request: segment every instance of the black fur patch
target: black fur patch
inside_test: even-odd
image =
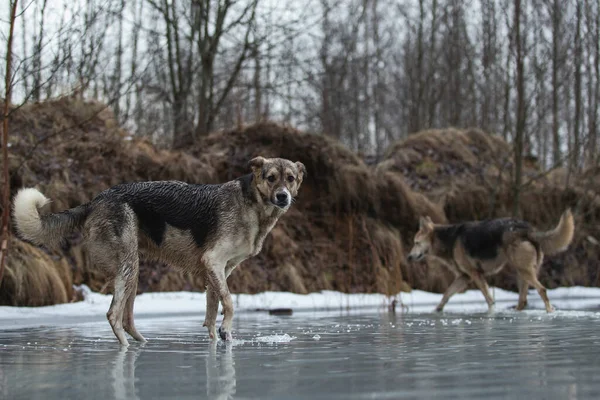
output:
[[[464,224],[456,224],[452,225],[440,226],[435,228],[435,234],[437,238],[441,243],[444,248],[451,251],[456,241],[461,234],[464,228]]]
[[[503,236],[505,232],[526,231],[530,229],[530,225],[523,221],[510,218],[497,219],[466,223],[464,229],[461,239],[467,253],[474,258],[485,259],[493,259],[498,256],[498,251],[503,243]]]
[[[458,224],[435,227],[435,233],[436,237],[442,245],[445,250],[451,253],[457,240],[461,240],[467,254],[475,258],[484,259],[493,259],[498,256],[498,251],[503,243],[503,236],[505,232],[529,231],[530,226],[527,222],[510,218],[497,219],[469,222]]]
[[[153,241],[159,246],[163,242],[166,229],[168,224],[182,230],[189,230],[198,246],[202,247],[209,237],[216,232],[218,225],[218,207],[220,199],[219,185],[190,185],[182,182],[166,181],[158,182],[140,182],[118,185],[105,191],[98,196],[98,200],[105,199],[112,202],[116,201],[128,204],[134,211],[138,219],[140,229]]]
[[[245,175],[237,179],[236,180],[240,183],[243,197],[248,200],[253,201],[254,199],[254,195],[252,189],[252,183],[254,179],[254,175],[255,174],[252,173]]]

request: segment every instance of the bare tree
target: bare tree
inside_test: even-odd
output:
[[[501,135],[523,153],[535,153],[544,168],[567,165],[574,170],[596,165],[599,144],[597,137],[600,97],[599,0],[583,0],[577,3],[548,0],[521,2],[521,60],[516,55],[514,0],[478,0],[480,13],[470,13],[472,0],[309,0],[309,7],[287,0],[269,4],[251,0],[92,0],[86,3],[34,0],[31,7],[20,6],[25,15],[20,49],[16,54],[20,91],[37,101],[59,95],[78,85],[82,96],[95,97],[110,104],[121,123],[161,145],[182,147],[214,129],[270,118],[331,135],[363,154],[380,155],[390,142],[412,132],[432,128],[476,126]],[[59,18],[49,18],[58,3],[66,9]],[[293,7],[301,13],[282,12]]]
[[[587,39],[586,43],[588,51],[586,67],[587,71],[588,128],[589,146],[587,146],[586,159],[586,166],[595,166],[597,163],[598,139],[598,109],[600,106],[600,0],[594,2],[590,0],[585,0],[586,35]]]
[[[13,36],[16,20],[17,0],[10,0],[10,7],[9,32],[7,39],[6,56],[5,83],[5,92],[3,112],[2,149],[3,165],[3,185],[2,208],[2,237],[0,247],[0,283],[2,282],[3,274],[7,255],[10,236],[9,223],[10,225],[10,183],[9,168],[8,147],[9,125],[9,107],[12,97],[12,90],[13,86],[12,75],[12,66]]]
[[[526,117],[525,90],[524,79],[525,81],[524,57],[525,59],[523,38],[526,36],[521,33],[521,23],[522,15],[521,0],[514,0],[514,43],[516,70],[515,74],[517,95],[516,112],[516,124],[514,144],[515,152],[514,160],[515,172],[513,186],[513,215],[518,217],[520,210],[520,196],[522,181],[523,147],[524,143]]]
[[[574,46],[574,66],[575,70],[574,75],[574,96],[575,104],[574,127],[573,135],[574,137],[574,147],[572,154],[570,165],[571,170],[579,171],[580,159],[581,134],[580,130],[582,114],[582,93],[581,89],[582,83],[582,76],[581,65],[583,61],[582,49],[581,28],[582,13],[581,12],[581,2],[576,2],[576,22]]]
[[[561,142],[559,132],[559,122],[560,118],[559,111],[559,96],[561,85],[559,75],[563,61],[561,56],[562,18],[563,8],[560,0],[548,0],[548,8],[552,23],[552,129],[553,163],[558,166],[561,162]]]

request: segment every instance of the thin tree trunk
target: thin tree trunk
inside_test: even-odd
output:
[[[506,72],[504,84],[505,85],[504,90],[503,120],[503,140],[508,141],[509,137],[509,133],[512,129],[512,125],[510,119],[510,107],[511,87],[512,87],[511,83],[510,64],[511,56],[510,45],[508,52],[507,50],[505,70]]]
[[[574,128],[574,139],[572,155],[571,168],[572,172],[577,172],[579,170],[580,162],[580,135],[581,105],[582,101],[581,96],[581,88],[582,74],[581,70],[582,56],[581,33],[581,1],[576,1],[576,21],[575,44],[575,55],[574,59],[575,73],[574,91],[575,103]]]
[[[255,109],[254,111],[255,117],[254,115],[255,122],[260,122],[262,119],[262,105],[261,72],[261,63],[259,50],[256,44],[253,48],[253,56],[255,64],[254,77],[254,88],[255,98],[254,105]]]
[[[34,80],[33,84],[32,93],[33,100],[37,102],[41,100],[42,72],[42,52],[44,29],[45,15],[47,0],[44,0],[42,4],[41,13],[41,20],[39,24],[39,31],[37,39],[34,47],[33,62],[33,71]]]
[[[597,138],[598,111],[600,92],[600,0],[596,0],[596,7],[594,11],[587,0],[586,0],[586,11],[587,17],[591,20],[588,25],[588,33],[592,38],[590,42],[592,48],[587,58],[590,59],[588,79],[588,130],[589,142],[588,151],[586,157],[586,166],[591,167],[596,165],[598,143]]]
[[[515,136],[515,153],[514,157],[515,173],[513,188],[513,216],[519,216],[520,210],[520,198],[522,174],[522,162],[524,138],[525,118],[524,56],[521,38],[521,0],[514,0],[514,20],[516,68],[517,104],[517,116]]]
[[[553,164],[556,166],[560,166],[561,162],[561,156],[559,128],[559,112],[558,107],[559,97],[559,82],[558,78],[559,62],[559,58],[560,18],[560,0],[554,0],[552,7],[552,126],[553,148]]]
[[[16,18],[17,0],[13,0],[11,6],[9,32],[7,43],[6,56],[5,85],[4,111],[3,120],[2,144],[4,192],[2,202],[3,209],[2,216],[2,239],[0,247],[0,286],[2,281],[5,264],[8,251],[8,245],[10,237],[9,225],[10,221],[10,187],[9,164],[8,152],[9,120],[9,106],[11,101],[12,89],[12,49],[13,35]]]
[[[23,51],[22,60],[28,60],[27,35],[27,18],[21,18],[22,40],[22,45]],[[23,62],[22,69],[21,67],[22,75],[21,81],[22,79],[23,89],[24,93],[28,94],[30,93],[29,89],[30,67],[28,62]],[[25,13],[26,7],[25,3],[21,2],[20,9],[20,13],[23,14]]]

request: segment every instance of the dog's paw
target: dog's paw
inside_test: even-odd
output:
[[[209,326],[205,324],[204,326],[207,327],[209,336],[209,338],[213,340],[217,339],[217,330],[215,326]]]
[[[231,332],[226,330],[221,326],[218,331],[219,333],[219,335],[223,341],[230,341],[232,340],[232,336]]]
[[[513,308],[518,311],[522,311],[526,308],[528,304],[526,300],[525,302],[519,303],[514,307]]]

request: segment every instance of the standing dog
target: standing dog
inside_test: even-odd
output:
[[[251,173],[235,180],[215,185],[194,185],[176,181],[139,182],[118,185],[102,192],[90,202],[68,210],[53,214],[45,211],[49,200],[35,188],[20,189],[14,200],[13,214],[17,230],[22,237],[36,244],[57,248],[67,234],[77,230],[82,230],[90,256],[96,266],[114,280],[114,295],[107,317],[115,335],[122,345],[128,345],[125,331],[138,341],[146,341],[134,326],[133,310],[138,281],[139,257],[163,261],[186,272],[207,274],[207,308],[205,322],[210,338],[216,339],[216,323],[219,301],[222,305],[224,317],[218,333],[223,340],[231,340],[233,304],[226,280],[240,262],[259,253],[265,238],[280,217],[287,211],[297,194],[306,172],[305,166],[300,162],[295,163],[285,159],[256,157],[249,162]]]
[[[553,230],[545,232],[535,231],[527,222],[510,218],[476,221],[450,225],[435,225],[429,217],[420,219],[420,227],[414,238],[414,245],[408,257],[408,261],[420,261],[428,254],[441,258],[447,263],[456,275],[455,279],[445,292],[441,301],[435,311],[442,311],[451,296],[465,289],[471,281],[481,290],[491,311],[493,303],[485,277],[498,273],[508,264],[516,270],[518,279],[519,298],[517,309],[521,310],[527,305],[527,292],[530,285],[536,288],[544,303],[548,313],[553,311],[544,287],[538,280],[537,275],[542,263],[544,254],[552,255],[564,251],[572,241],[574,230],[574,222],[571,210],[565,210],[558,224]]]

